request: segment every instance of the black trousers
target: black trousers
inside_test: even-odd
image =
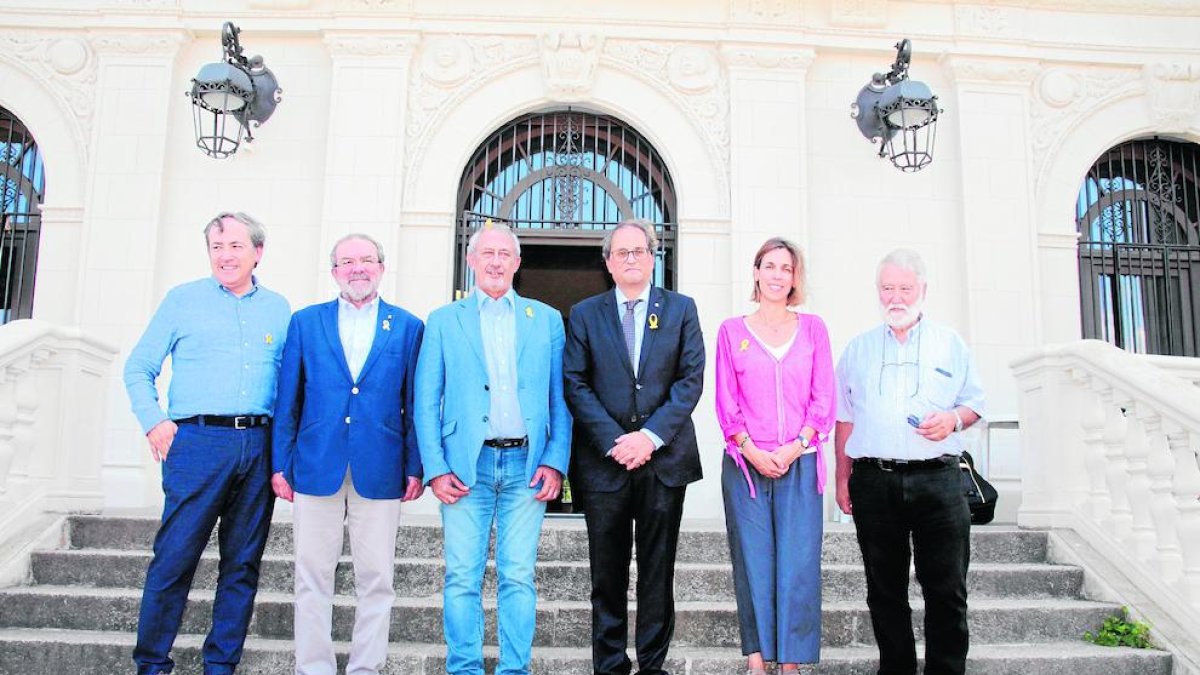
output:
[[[587,492],[582,495],[588,533],[591,580],[593,667],[595,675],[629,675],[632,665],[627,655],[629,570],[633,543],[637,549],[637,605],[635,640],[639,671],[643,675],[668,675],[662,668],[674,629],[673,578],[685,487],[669,487],[661,483],[653,472],[644,467],[633,472],[625,486],[616,492]]]
[[[908,594],[910,557],[913,561],[925,601],[924,636],[926,644],[925,671],[927,675],[963,675],[969,645],[966,578],[969,562],[970,515],[956,466],[888,472],[872,464],[855,464],[849,485],[857,536],[864,559],[870,615],[880,654],[879,675],[910,675],[917,672],[917,661]]]

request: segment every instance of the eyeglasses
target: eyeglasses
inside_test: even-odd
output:
[[[881,361],[878,382],[878,393],[880,397],[884,396],[883,386],[885,375],[889,372],[895,372],[894,378],[898,378],[898,383],[908,391],[907,398],[914,398],[919,394],[920,380],[921,333],[917,331],[915,348],[916,360],[892,361],[887,361],[887,330],[883,336],[883,343],[881,351]],[[888,368],[894,368],[894,371],[888,371]]]
[[[649,253],[649,249],[642,247],[631,249],[620,249],[611,251],[610,256],[617,260],[629,260],[631,257],[634,262],[639,261]]]
[[[337,260],[334,265],[337,268],[353,267],[357,264],[363,267],[371,267],[381,263],[376,257],[366,256],[368,257],[356,258],[342,258]]]

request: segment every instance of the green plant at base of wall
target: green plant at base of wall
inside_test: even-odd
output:
[[[1122,646],[1143,649],[1150,648],[1152,644],[1150,638],[1150,626],[1140,621],[1129,621],[1128,607],[1122,607],[1120,615],[1113,615],[1106,618],[1099,631],[1094,634],[1089,631],[1084,634],[1085,639],[1098,645],[1115,647]]]

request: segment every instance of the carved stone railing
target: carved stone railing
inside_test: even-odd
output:
[[[1047,347],[1012,364],[1020,389],[1023,495],[1017,523],[1024,526],[1073,528],[1098,551],[1122,569],[1137,588],[1184,626],[1200,626],[1200,387],[1160,363],[1125,352],[1104,342],[1086,340],[1068,345]]]
[[[117,350],[76,330],[36,320],[18,320],[0,327],[0,541],[46,512],[99,510],[103,501],[100,479],[104,430],[106,375]]]

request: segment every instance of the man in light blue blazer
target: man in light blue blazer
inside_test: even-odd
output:
[[[562,359],[565,331],[560,313],[547,305],[515,294],[512,279],[520,264],[520,243],[508,226],[489,224],[471,236],[466,259],[474,274],[476,287],[470,296],[436,310],[429,317],[416,372],[415,423],[426,480],[441,504],[445,545],[444,629],[447,646],[446,670],[452,675],[483,675],[483,634],[482,583],[493,522],[497,530],[496,551],[499,657],[496,675],[529,674],[535,623],[534,567],[546,503],[558,497],[570,456],[571,420],[563,395]]]
[[[292,317],[281,363],[273,432],[272,485],[278,497],[294,502],[295,578],[295,646],[297,675],[336,675],[337,669],[331,635],[335,570],[342,550],[344,521],[349,527],[357,603],[347,675],[379,675],[386,661],[392,607],[395,547],[401,502],[419,498],[424,488],[412,417],[415,370],[423,329],[417,317],[380,299],[377,290],[384,267],[382,250],[372,237],[353,233],[337,241],[330,255],[332,274],[342,292],[336,300],[301,309]]]

